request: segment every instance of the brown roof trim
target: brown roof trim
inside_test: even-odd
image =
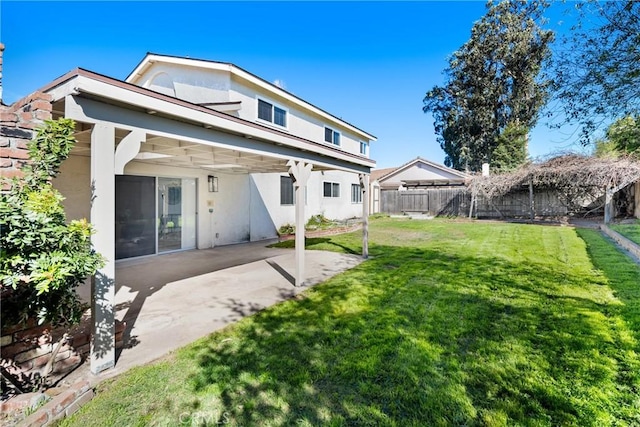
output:
[[[76,68],[53,81],[39,90],[43,92],[46,92],[78,76],[89,78],[95,80],[143,95],[201,112],[227,120],[272,133],[294,139],[298,141],[321,147],[340,154],[356,159],[375,163],[375,160],[344,151],[336,148],[332,146],[323,144],[310,140],[257,123],[243,119],[200,105],[164,94],[110,77],[91,71],[80,68]]]
[[[275,89],[281,91],[294,98],[319,110],[340,122],[345,123],[363,133],[371,136],[377,140],[377,137],[342,119],[313,104],[286,90],[277,86],[261,77],[242,68],[232,63],[203,59],[187,57],[176,55],[170,55],[148,52],[145,56],[134,68],[125,80],[132,76],[133,72],[144,62],[147,57],[151,55],[163,57],[203,62],[228,66],[233,67],[256,78],[257,79],[269,85]]]

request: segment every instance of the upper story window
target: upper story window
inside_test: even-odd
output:
[[[340,197],[340,184],[335,182],[323,182],[323,196],[326,197],[336,198]]]
[[[287,112],[285,109],[281,108],[261,99],[258,99],[258,119],[266,121],[282,127],[287,127]]]
[[[367,153],[367,146],[368,144],[366,142],[360,141],[360,154],[366,155]]]
[[[326,127],[325,128],[325,142],[331,143],[335,145],[340,145],[340,133],[330,128]]]

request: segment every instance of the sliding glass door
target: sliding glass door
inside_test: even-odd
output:
[[[116,177],[116,259],[121,259],[171,251],[196,248],[196,180],[189,178],[161,178],[123,175]]]
[[[158,252],[163,252],[184,249],[195,248],[195,179],[167,178],[158,178],[157,210],[158,214]]]

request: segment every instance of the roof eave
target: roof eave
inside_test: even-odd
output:
[[[162,61],[182,65],[221,70],[227,70],[240,78],[250,82],[270,91],[303,107],[333,121],[372,142],[377,141],[377,137],[347,122],[324,110],[281,88],[256,75],[241,68],[234,64],[209,60],[189,58],[177,56],[157,54],[148,52],[141,61],[125,80],[128,83],[134,83],[137,79],[136,77],[140,75],[156,61]]]
[[[117,97],[110,93],[115,89],[120,89],[128,91],[133,94],[166,104],[164,113],[207,125],[211,125],[215,121],[214,126],[223,130],[237,127],[236,132],[259,138],[264,138],[268,135],[266,139],[286,143],[293,147],[301,143],[308,146],[303,148],[321,154],[325,151],[329,156],[359,165],[371,168],[376,166],[374,160],[347,152],[293,135],[287,134],[280,131],[202,106],[163,94],[129,83],[83,69],[78,68],[67,73],[40,89],[40,91],[54,94],[54,102],[63,98],[67,95],[76,95],[82,92],[86,92],[107,99],[114,99],[141,108],[147,108],[147,106],[125,100]],[[112,90],[98,90],[85,83],[83,79],[89,80],[107,85]],[[172,107],[186,108],[185,112],[190,112],[191,116],[179,115],[171,111]],[[65,89],[56,93],[56,88],[64,88]],[[209,117],[211,120],[204,120],[203,117]],[[75,80],[75,84],[69,84]],[[198,114],[198,118],[192,117]],[[64,87],[67,83],[69,87]]]

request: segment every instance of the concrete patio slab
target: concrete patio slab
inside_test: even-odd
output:
[[[267,242],[252,243],[175,253],[119,262],[116,269],[116,317],[126,323],[125,346],[119,350],[116,367],[96,376],[90,375],[87,363],[69,377],[69,381],[79,377],[88,377],[92,383],[122,373],[132,367],[148,363],[172,351],[278,302],[286,300],[308,288],[357,265],[363,260],[361,256],[321,251],[306,251],[306,265],[307,279],[302,287],[294,287],[295,255],[293,250],[266,248]]]

